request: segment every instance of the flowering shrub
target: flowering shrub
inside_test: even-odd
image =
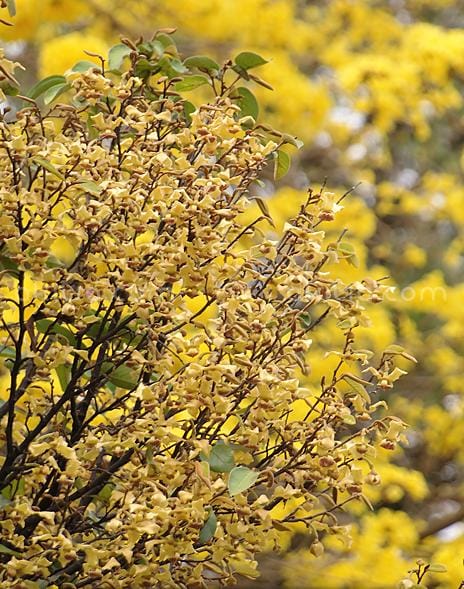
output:
[[[336,274],[337,266],[355,262],[354,250],[342,237],[327,239],[322,227],[340,210],[343,197],[309,191],[296,216],[272,240],[262,232],[272,221],[265,203],[254,195],[260,173],[273,160],[278,178],[290,165],[285,143],[299,145],[295,139],[255,123],[258,105],[247,83],[266,84],[251,71],[265,61],[257,54],[244,52],[222,66],[200,55],[182,61],[168,32],[160,30],[151,41],[118,44],[98,66],[82,61],[64,75],[41,80],[22,100],[21,110],[5,109],[0,123],[1,311],[0,345],[2,389],[0,448],[0,581],[3,588],[88,587],[202,587],[214,582],[230,585],[236,574],[256,576],[256,553],[279,545],[281,533],[301,524],[310,531],[312,554],[322,554],[321,536],[348,533],[337,521],[338,509],[353,500],[365,500],[364,485],[380,483],[374,465],[376,447],[392,450],[404,427],[400,420],[372,415],[382,405],[375,393],[388,390],[403,371],[393,365],[396,357],[408,357],[400,347],[390,346],[373,365],[370,351],[356,348],[355,328],[366,324],[365,305],[380,302],[386,287],[370,278],[345,284]],[[331,323],[343,342],[333,346],[336,368],[322,377],[318,388],[303,388],[301,379],[311,368],[311,343]],[[2,57],[3,91],[16,95],[15,65]],[[251,199],[258,202],[260,215],[244,222]],[[198,105],[184,97],[198,88],[210,92],[209,100],[194,92]]]

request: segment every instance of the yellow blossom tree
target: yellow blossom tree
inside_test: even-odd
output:
[[[288,144],[283,149],[295,159],[289,175],[275,187],[264,174],[264,184],[255,190],[264,200],[276,227],[263,228],[271,240],[298,211],[307,182],[327,183],[338,194],[358,185],[326,232],[334,242],[346,228],[351,246],[345,247],[345,261],[336,267],[337,274],[347,282],[363,279],[368,273],[376,279],[387,277],[393,289],[386,303],[369,311],[373,328],[357,327],[362,346],[379,351],[399,342],[419,360],[414,370],[387,397],[395,412],[410,424],[409,446],[393,454],[382,450],[377,469],[385,485],[369,493],[369,501],[380,510],[377,527],[369,511],[353,510],[354,540],[351,552],[346,546],[327,544],[328,560],[314,558],[308,550],[292,558],[283,572],[289,586],[384,587],[402,579],[417,558],[446,565],[448,572],[427,572],[426,581],[454,589],[464,577],[460,548],[463,541],[458,524],[463,518],[464,474],[461,441],[464,426],[462,378],[463,367],[463,191],[462,187],[464,40],[461,4],[450,0],[409,0],[400,3],[383,0],[337,0],[311,2],[296,0],[140,0],[43,0],[39,14],[32,0],[16,0],[16,16],[3,15],[13,26],[1,25],[1,36],[12,53],[29,65],[25,78],[32,85],[38,77],[58,75],[81,59],[99,64],[99,58],[85,53],[102,54],[122,36],[150,36],[159,27],[178,27],[177,42],[193,54],[208,54],[220,61],[240,51],[256,51],[271,60],[262,70],[274,93],[259,85],[242,84],[259,98],[261,120],[298,136],[306,145],[298,152]],[[305,376],[305,387],[320,387],[321,378],[334,367],[336,357],[328,354],[339,334],[328,327],[312,348],[311,373]],[[402,520],[407,546],[387,530]],[[256,203],[243,214],[249,223],[260,210]],[[199,311],[204,300],[198,297],[190,307]],[[299,543],[284,532],[287,545]],[[372,545],[377,547],[378,558],[372,558]],[[396,518],[398,510],[408,517]],[[202,87],[192,93],[202,95]]]
[[[80,61],[63,76],[43,79],[24,97],[15,79],[17,65],[1,57],[4,91],[17,101],[5,109],[0,123],[1,179],[1,305],[0,352],[2,363],[0,458],[0,582],[6,588],[85,587],[202,587],[231,584],[237,576],[255,577],[257,553],[279,547],[284,533],[303,526],[311,535],[311,552],[321,557],[326,536],[349,537],[337,516],[351,502],[367,502],[366,487],[380,483],[375,468],[377,447],[393,451],[405,428],[400,419],[378,415],[385,405],[377,397],[405,372],[396,366],[397,358],[411,358],[397,347],[387,348],[378,358],[356,345],[356,327],[367,324],[366,306],[380,302],[388,288],[372,278],[344,283],[335,268],[354,255],[342,234],[335,241],[322,230],[342,208],[343,195],[309,191],[277,240],[266,238],[264,227],[274,222],[264,202],[252,192],[267,161],[274,161],[276,178],[288,171],[286,144],[299,144],[293,137],[256,124],[255,102],[244,85],[266,61],[254,52],[242,52],[222,66],[209,57],[195,56],[182,60],[169,33],[162,29],[149,40],[114,45],[99,66]],[[324,330],[338,334],[330,349],[336,361],[316,389],[304,387],[313,340],[325,342]],[[194,104],[184,96],[203,86],[211,98]],[[259,203],[259,215],[248,221],[252,201]]]

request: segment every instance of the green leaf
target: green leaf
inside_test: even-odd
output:
[[[165,33],[158,33],[156,36],[156,41],[160,43],[164,47],[162,48],[166,49],[170,47],[176,47],[175,43],[172,37],[169,35]]]
[[[179,77],[179,74],[185,74],[190,72],[179,59],[168,57],[170,56],[164,56],[157,62],[155,67],[170,78]]]
[[[108,376],[109,381],[118,387],[123,389],[130,390],[134,388],[138,385],[139,381],[139,373],[125,365],[121,365],[112,371]]]
[[[290,168],[291,160],[290,156],[285,152],[281,150],[277,150],[276,161],[275,159],[274,179],[279,180],[285,176]]]
[[[208,84],[208,80],[205,76],[199,75],[194,75],[187,77],[183,80],[176,83],[174,88],[177,92],[190,91],[195,89],[203,85]]]
[[[78,186],[86,191],[96,195],[100,194],[102,192],[102,188],[96,183],[92,181],[88,181],[84,180],[79,182]]]
[[[11,500],[7,499],[7,498],[0,494],[0,508],[4,507],[11,504]]]
[[[162,43],[155,41],[154,41],[150,43],[151,48],[151,52],[149,54],[150,58],[154,53],[159,57],[160,57],[165,54],[164,53],[164,49],[165,49]]]
[[[347,256],[353,255],[355,254],[355,250],[352,244],[347,242],[340,242],[337,247],[338,250],[344,254],[349,255]]]
[[[369,394],[363,385],[350,377],[351,376],[347,374],[342,376],[346,383],[350,386],[353,391],[367,402],[371,402],[371,398],[370,398]]]
[[[353,245],[347,242],[340,242],[337,247],[337,250],[343,254],[346,261],[355,267],[359,267],[359,261],[356,255]]]
[[[18,87],[7,82],[2,82],[0,85],[1,90],[3,91],[6,96],[14,96],[18,95],[19,91]]]
[[[8,11],[10,16],[13,17],[16,15],[16,5],[15,0],[7,0],[7,5]]]
[[[24,476],[20,478],[15,480],[9,485],[2,490],[1,494],[5,499],[10,500],[17,495],[22,496],[25,490],[25,483]]]
[[[241,116],[250,116],[256,121],[258,117],[259,111],[259,106],[257,101],[254,95],[248,88],[244,87],[240,87],[236,89],[240,97],[238,100],[238,104],[241,110]]]
[[[115,487],[115,483],[107,483],[100,491],[97,496],[100,500],[104,502],[108,502],[111,497],[113,491]]]
[[[209,515],[203,527],[200,532],[198,542],[201,545],[203,545],[210,541],[214,536],[215,532],[217,528],[217,518],[212,507],[209,510]]]
[[[312,322],[312,317],[310,313],[302,313],[299,317],[300,324],[303,329],[307,329],[311,326]]]
[[[300,149],[304,146],[304,142],[291,135],[287,134],[282,134],[282,139],[284,142],[292,145],[298,149]]]
[[[19,557],[21,556],[20,552],[14,550],[9,548],[6,546],[0,543],[0,553],[1,553],[13,556]]]
[[[64,176],[58,171],[52,163],[47,160],[43,158],[37,156],[32,158],[32,160],[36,165],[40,166],[51,173],[57,177],[61,180],[64,180]]]
[[[71,368],[69,365],[63,364],[64,365],[57,366],[56,369],[55,369],[63,392],[65,391],[71,379]]]
[[[229,472],[235,467],[234,459],[233,448],[229,445],[220,440],[213,446],[209,455],[206,460],[209,464],[212,471],[217,472]]]
[[[94,322],[90,324],[87,330],[86,335],[87,336],[94,340],[98,337],[101,338],[106,336],[109,331],[110,327],[110,321],[104,321],[100,318],[97,318]],[[85,314],[87,316],[94,315],[93,311]]]
[[[154,51],[159,54],[160,53],[159,48],[156,43],[157,42],[143,42],[137,45],[137,49],[139,53],[144,55],[149,58],[152,56]]]
[[[144,58],[137,60],[135,68],[135,72],[136,76],[144,78],[148,77],[149,75],[157,69],[159,70],[158,65],[154,64],[148,60]]]
[[[206,56],[200,56],[193,56],[188,58],[184,60],[184,65],[188,67],[193,67],[209,71],[217,71],[221,68],[218,63],[212,59]]]
[[[239,466],[234,468],[230,471],[228,483],[228,487],[230,495],[233,496],[249,489],[256,481],[258,479],[259,473],[248,468],[243,466]]]
[[[166,59],[167,65],[168,63],[167,68],[168,70],[172,70],[173,73],[178,74],[185,74],[189,72],[188,68],[178,59]]]
[[[84,72],[89,70],[95,68],[101,71],[101,69],[96,63],[86,60],[82,60],[78,62],[71,68],[71,70],[77,72]]]
[[[347,414],[343,416],[342,420],[345,424],[350,425],[355,425],[356,423],[356,419],[354,415],[350,414]]]
[[[72,331],[65,327],[61,325],[56,323],[54,325],[54,321],[50,319],[40,319],[35,322],[36,327],[39,333],[45,334],[48,333],[52,333],[57,334],[63,336],[67,340],[70,345],[75,346],[77,342],[75,336]]]
[[[186,119],[188,123],[191,123],[191,117],[192,113],[196,111],[196,108],[194,104],[188,101],[184,101],[184,114]]]
[[[0,255],[0,268],[6,271],[10,274],[17,277],[19,270],[19,268],[18,263],[15,262],[6,256],[2,255]]]
[[[126,45],[122,44],[117,44],[110,48],[108,56],[108,66],[110,70],[119,70],[125,58],[132,52],[131,48]]]
[[[43,93],[43,99],[45,104],[47,105],[54,101],[59,96],[71,88],[70,84],[65,83],[63,84],[55,85],[50,88]]]
[[[153,446],[152,444],[148,444],[146,450],[145,456],[146,462],[149,465],[153,465],[154,463],[153,456],[154,458],[154,453]]]
[[[61,260],[55,256],[51,254],[49,254],[45,264],[47,268],[65,268],[66,264]]]
[[[1,348],[0,349],[0,357],[8,358],[11,359],[15,359],[16,357],[16,352],[14,348],[5,346]]]
[[[251,69],[268,63],[268,60],[266,60],[258,54],[251,52],[242,52],[235,58],[234,63],[245,70]]]
[[[45,78],[41,80],[30,89],[27,95],[30,99],[35,99],[42,95],[48,90],[54,86],[58,86],[66,83],[66,78],[62,75],[53,75]]]

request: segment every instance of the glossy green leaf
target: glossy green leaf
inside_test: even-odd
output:
[[[156,67],[163,73],[170,78],[177,77],[184,74],[189,73],[189,70],[179,59],[175,58],[174,59],[168,56],[163,56],[157,63]]]
[[[9,256],[0,255],[0,269],[7,271],[10,275],[17,276],[19,271],[19,267],[17,262],[15,262],[8,257]]]
[[[156,56],[160,57],[164,55],[165,49],[162,43],[161,43],[157,41],[152,41],[150,44],[152,51],[150,54],[151,57],[155,52]]]
[[[175,43],[172,37],[169,35],[165,33],[158,33],[156,36],[156,41],[160,43],[162,43],[161,44],[165,50],[171,47],[176,47]]]
[[[62,260],[61,260],[52,254],[49,254],[47,259],[46,260],[45,264],[47,268],[64,268],[66,267],[66,263]]]
[[[287,134],[283,134],[282,136],[282,140],[286,143],[290,144],[296,147],[297,149],[301,149],[304,145],[303,141],[302,141],[291,135]]]
[[[183,80],[176,83],[174,88],[177,92],[190,91],[195,89],[203,85],[208,84],[208,80],[205,76],[199,75],[194,75],[187,77]]]
[[[169,66],[169,68],[173,73],[178,74],[185,74],[189,72],[189,69],[178,59],[168,59],[166,60]]]
[[[15,359],[16,357],[16,352],[14,348],[6,346],[0,348],[0,357],[8,358],[11,359]]]
[[[247,490],[248,489],[253,486],[258,478],[259,473],[248,468],[244,466],[239,466],[232,469],[229,474],[228,487],[230,495],[233,496]]]
[[[268,63],[268,60],[266,60],[261,56],[255,53],[251,52],[241,52],[235,59],[235,64],[244,69],[244,70],[248,70]]]
[[[300,324],[303,329],[307,329],[311,326],[312,322],[312,317],[310,313],[306,312],[307,313],[302,313],[299,317]]]
[[[48,90],[54,86],[59,86],[66,83],[66,78],[62,75],[53,75],[45,78],[41,80],[30,89],[27,95],[30,99],[35,99],[42,95]]]
[[[234,459],[233,448],[229,445],[220,440],[212,448],[209,455],[206,460],[209,464],[212,471],[217,472],[229,472],[235,467]]]
[[[75,346],[77,342],[75,336],[72,331],[60,324],[54,322],[50,319],[40,319],[35,322],[36,328],[38,332],[43,334],[47,333],[51,333],[63,336],[67,340],[70,345]]]
[[[212,508],[210,508],[208,517],[203,527],[200,532],[198,542],[201,545],[203,545],[210,541],[214,536],[215,532],[217,528],[217,517]]]
[[[64,364],[56,367],[55,369],[60,383],[61,388],[64,393],[71,379],[71,366]]]
[[[185,66],[189,67],[193,67],[209,71],[217,71],[220,69],[220,65],[215,61],[209,57],[199,55],[201,56],[193,56],[186,59],[184,61]]]
[[[135,74],[139,77],[146,78],[152,74],[160,70],[159,65],[152,62],[147,59],[143,58],[138,60],[135,69]]]
[[[108,380],[116,386],[126,390],[130,390],[134,388],[138,385],[139,381],[139,373],[132,369],[124,365],[120,365],[108,375]]]
[[[86,60],[82,60],[78,62],[71,68],[71,70],[77,72],[85,72],[89,70],[90,69],[97,68],[95,69],[101,70],[101,69],[96,63]]]
[[[196,110],[196,108],[194,104],[188,101],[184,101],[184,114],[186,119],[188,123],[191,123],[191,116]]]
[[[65,83],[64,84],[60,84],[53,86],[45,91],[43,94],[43,99],[45,104],[47,105],[51,103],[62,94],[71,88],[71,84]]]
[[[259,106],[257,100],[252,92],[248,88],[244,87],[240,87],[236,89],[240,97],[238,100],[238,104],[241,110],[241,116],[250,116],[256,121],[258,117],[259,111]]]
[[[160,47],[162,47],[161,45],[156,43],[156,42],[145,41],[137,45],[137,47],[138,53],[142,54],[149,58],[152,57],[154,51],[158,54],[162,54],[162,49],[160,52]]]
[[[110,70],[119,70],[123,63],[125,57],[129,56],[132,51],[131,48],[126,45],[122,44],[117,44],[110,48],[108,55],[108,66]]]
[[[102,338],[108,333],[110,325],[109,321],[105,321],[103,326],[103,320],[97,317],[96,320],[88,324],[89,326],[86,331],[86,335],[92,339],[96,339],[98,337]],[[88,313],[85,315],[90,315],[93,313]]]
[[[284,177],[288,173],[291,163],[291,159],[289,155],[285,152],[278,149],[275,162],[274,179],[278,180]]]

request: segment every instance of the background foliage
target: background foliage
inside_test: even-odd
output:
[[[463,194],[462,183],[464,43],[461,2],[443,0],[302,2],[295,0],[183,0],[179,1],[45,0],[38,12],[34,0],[18,0],[15,27],[2,27],[2,39],[12,42],[8,50],[30,64],[34,77],[60,73],[80,59],[93,59],[81,53],[83,47],[101,54],[121,35],[151,34],[159,26],[178,27],[177,42],[190,53],[208,53],[220,60],[240,50],[255,50],[272,60],[261,72],[275,90],[258,89],[263,118],[304,140],[305,146],[295,158],[291,173],[274,191],[269,183],[261,190],[278,225],[293,214],[306,184],[328,180],[328,187],[341,192],[361,182],[336,222],[338,230],[347,229],[356,249],[356,263],[343,269],[349,281],[370,274],[379,279],[385,275],[396,289],[388,304],[371,313],[374,331],[365,331],[366,345],[378,350],[395,342],[403,344],[419,361],[388,401],[392,409],[412,425],[408,447],[392,456],[386,452],[380,471],[384,484],[380,492],[371,492],[375,512],[354,510],[354,540],[352,548],[330,543],[326,558],[315,560],[302,540],[287,538],[294,549],[278,565],[283,584],[290,587],[390,587],[399,580],[417,556],[446,565],[447,573],[427,574],[429,586],[457,587],[464,576],[462,560],[464,537],[458,524],[463,517],[464,474],[461,442],[464,428],[462,377],[463,361]],[[332,364],[321,343],[320,358],[314,361],[308,384],[316,384]],[[327,347],[333,337],[327,332]]]

